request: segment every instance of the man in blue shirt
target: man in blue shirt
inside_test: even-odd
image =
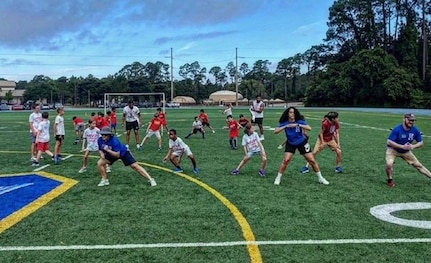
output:
[[[111,127],[103,127],[100,132],[101,136],[98,139],[98,146],[99,150],[100,158],[97,163],[99,172],[100,172],[102,179],[98,186],[109,186],[109,181],[107,177],[106,167],[107,163],[109,165],[120,159],[122,160],[125,166],[129,166],[143,176],[149,180],[152,187],[157,185],[154,179],[148,173],[144,168],[137,163],[134,157],[126,146],[120,142],[118,138],[112,135]]]
[[[411,113],[405,113],[403,123],[395,127],[390,134],[387,141],[386,160],[386,165],[387,183],[389,187],[394,187],[395,183],[393,179],[393,166],[396,158],[399,157],[403,158],[406,162],[414,167],[421,173],[430,178],[431,178],[431,172],[418,161],[416,157],[412,152],[412,150],[423,146],[423,142],[421,133],[419,129],[414,126],[416,119],[415,115]]]

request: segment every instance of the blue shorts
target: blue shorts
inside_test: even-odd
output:
[[[105,153],[105,158],[112,164],[116,161],[120,159],[122,160],[125,166],[128,166],[136,162],[135,158],[134,157],[131,153],[130,151],[126,151],[126,152],[123,157],[117,158],[116,158],[112,156]]]
[[[36,137],[37,136],[33,136],[35,135],[31,132],[30,131],[30,136],[32,144],[33,143],[35,143]]]

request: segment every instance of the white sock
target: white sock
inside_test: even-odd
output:
[[[320,178],[322,177],[322,175],[320,171],[318,172],[316,172],[317,177]]]

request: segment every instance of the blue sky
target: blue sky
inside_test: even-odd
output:
[[[124,66],[137,61],[143,64],[159,61],[171,65],[171,47],[173,51],[174,78],[179,79],[177,72],[180,66],[197,61],[208,70],[215,65],[224,69],[229,62],[235,62],[235,49],[238,48],[238,64],[247,63],[251,67],[256,60],[270,60],[272,72],[280,60],[305,51],[313,45],[322,44],[327,30],[328,10],[334,0],[193,0],[2,0],[0,4],[0,77],[10,80],[30,80],[36,75],[44,75],[54,79],[64,76],[93,76],[100,78],[115,74]]]

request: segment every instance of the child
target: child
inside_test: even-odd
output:
[[[87,123],[89,123],[89,127],[85,130],[83,134],[82,149],[81,151],[84,152],[85,150],[83,161],[83,165],[81,169],[80,168],[79,173],[83,173],[87,171],[88,159],[89,154],[92,152],[98,152],[98,146],[97,141],[100,136],[100,129],[96,127],[96,122],[95,120],[91,120]],[[86,148],[85,144],[87,144]]]
[[[238,142],[239,130],[240,126],[238,122],[232,118],[232,115],[228,115],[227,118],[229,133],[229,142],[232,149],[236,150],[238,146]]]
[[[54,128],[54,132],[56,143],[55,142],[54,155],[54,160],[55,164],[59,164],[61,160],[61,150],[63,143],[65,134],[64,119],[64,109],[62,108],[57,108],[57,113],[58,113],[55,119]]]
[[[244,147],[245,156],[239,164],[237,168],[232,171],[232,175],[238,175],[242,167],[249,161],[252,156],[256,155],[260,155],[262,160],[261,165],[259,172],[258,172],[260,176],[266,176],[265,167],[266,167],[267,159],[264,147],[263,146],[258,135],[254,130],[254,126],[250,123],[245,126],[244,130],[244,134],[242,140],[242,144]]]
[[[147,133],[145,137],[143,139],[140,145],[142,147],[148,139],[154,135],[155,135],[158,140],[158,150],[160,151],[162,148],[162,141],[160,131],[162,128],[162,121],[159,117],[159,114],[156,112],[153,117],[147,128]]]
[[[226,116],[226,117],[230,115],[232,116],[233,115],[232,110],[232,104],[230,103],[226,105],[225,106],[225,111],[224,109],[223,114],[227,115]]]
[[[158,117],[162,122],[162,128],[160,130],[161,135],[163,135],[163,126],[166,130],[167,133],[169,129],[168,130],[168,125],[166,117],[166,113],[162,111],[161,107],[157,108]]]
[[[72,119],[73,121],[75,133],[75,139],[73,144],[75,144],[75,145],[81,140],[82,136],[82,134],[85,128],[85,124],[82,118],[80,118],[75,116],[74,115]]]
[[[43,153],[46,153],[53,158],[55,156],[54,155],[49,149],[50,132],[49,134],[50,127],[49,114],[48,112],[43,112],[42,115],[42,119],[37,128],[36,129],[36,137],[35,141],[37,144],[37,148],[38,152],[37,153],[36,160],[33,161],[32,166],[40,166],[39,162]]]
[[[114,134],[118,135],[116,128],[117,126],[117,120],[116,109],[114,108],[113,107],[111,111],[107,111],[108,122],[110,123],[111,130],[112,130]]]
[[[243,128],[249,123],[251,122],[245,117],[243,116],[245,115],[241,114],[240,113],[238,123],[240,124],[241,128]]]
[[[180,165],[181,160],[182,156],[184,153],[188,156],[191,161],[193,165],[193,172],[198,175],[199,171],[199,170],[197,166],[196,160],[188,145],[184,143],[182,139],[178,137],[175,129],[170,129],[169,132],[169,148],[168,152],[165,157],[164,156],[163,162],[165,162],[169,159],[174,166],[177,167],[172,171],[176,173],[183,172],[183,170]]]
[[[212,131],[214,134],[215,132],[215,131],[209,122],[209,118],[207,114],[205,113],[203,109],[201,109],[200,112],[199,118],[201,121],[204,129],[205,126],[209,127]]]
[[[202,123],[196,115],[194,118],[194,122],[192,124],[192,129],[188,135],[184,138],[189,138],[192,134],[196,134],[199,131],[202,135],[202,139],[205,139],[205,131],[204,131]]]

